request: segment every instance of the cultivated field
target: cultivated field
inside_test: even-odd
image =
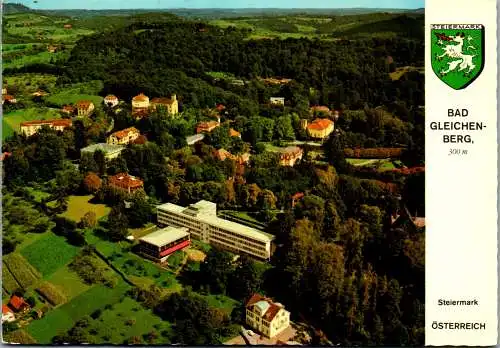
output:
[[[51,232],[49,232],[35,243],[31,244],[22,250],[21,253],[29,262],[32,265],[45,277],[50,276],[60,268],[69,262],[78,254],[78,248],[67,243],[63,237],[57,236]]]

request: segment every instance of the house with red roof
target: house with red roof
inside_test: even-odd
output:
[[[76,107],[78,112],[78,116],[89,116],[95,108],[95,106],[92,101],[88,100],[81,100],[76,103]]]
[[[28,137],[36,133],[44,126],[48,126],[48,127],[57,131],[63,131],[67,128],[72,126],[72,121],[68,119],[55,119],[51,120],[37,120],[21,122],[20,125],[20,132]]]
[[[170,115],[174,115],[178,114],[178,102],[176,94],[172,94],[170,98],[163,97],[155,98],[152,99],[150,104],[152,109],[156,110],[158,106],[163,107]]]
[[[290,314],[281,303],[275,302],[268,298],[256,293],[252,295],[246,304],[246,324],[267,337],[272,338],[282,332],[290,326]]]
[[[1,321],[2,323],[7,322],[12,322],[16,320],[15,316],[13,312],[6,304],[2,305],[2,319]]]
[[[140,135],[140,131],[138,130],[134,127],[130,127],[113,133],[107,138],[107,142],[108,144],[119,145],[125,145],[130,143],[137,139]]]
[[[16,312],[20,312],[23,313],[29,310],[30,308],[29,304],[23,299],[25,298],[15,295],[13,295],[10,299],[9,303],[9,307]]]
[[[142,189],[144,184],[142,180],[136,177],[130,175],[126,173],[119,173],[110,177],[108,182],[109,186],[115,189],[124,191],[130,194],[140,189]]]

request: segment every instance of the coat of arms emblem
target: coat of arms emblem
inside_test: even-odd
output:
[[[433,24],[431,27],[431,62],[433,70],[438,77],[446,84],[452,88],[457,90],[466,88],[469,85],[479,76],[483,69],[484,65],[484,26],[480,24]]]

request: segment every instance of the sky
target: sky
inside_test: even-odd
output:
[[[424,0],[379,0],[375,2],[371,0],[269,0],[13,0],[9,2],[21,3],[33,9],[139,9],[197,8],[360,8],[400,8],[411,9],[424,7]]]

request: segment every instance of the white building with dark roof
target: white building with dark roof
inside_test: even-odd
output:
[[[192,238],[198,239],[204,242],[238,254],[244,253],[256,258],[264,260],[269,260],[272,253],[272,241],[276,238],[272,235],[238,223],[217,217],[217,207],[215,203],[203,200],[198,202],[187,207],[183,207],[175,204],[169,203],[164,204],[157,207],[157,220],[160,225],[169,225],[188,228]]]

